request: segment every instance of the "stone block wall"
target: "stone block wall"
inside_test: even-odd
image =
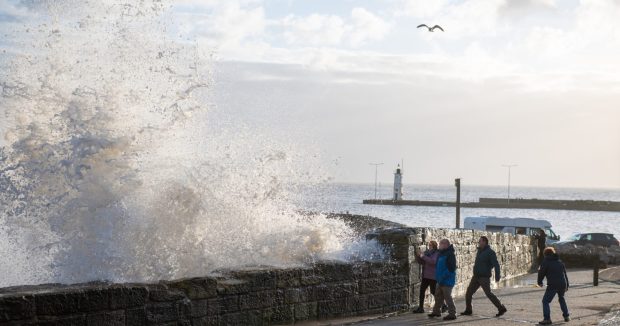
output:
[[[424,249],[424,244],[432,239],[448,238],[454,243],[457,254],[458,269],[456,295],[462,294],[471,276],[477,239],[482,235],[487,235],[498,256],[502,269],[502,279],[527,273],[532,267],[536,254],[534,242],[529,237],[476,231],[401,227],[375,231],[367,236],[384,244],[389,253],[384,261],[348,262],[323,261],[308,267],[281,269],[265,267],[223,271],[202,277],[160,282],[153,284],[124,284],[92,283],[72,285],[54,285],[24,286],[0,289],[0,325],[239,325],[257,325],[290,324],[300,321],[387,313],[404,310],[417,305],[420,282],[420,269],[415,260],[416,249]]]
[[[337,262],[320,262],[309,268],[273,269],[255,269],[228,271],[203,277],[150,284],[83,284],[70,286],[48,285],[8,288],[0,290],[0,324],[21,325],[65,325],[253,325],[290,324],[298,321],[360,315],[380,314],[406,309],[408,305],[406,277],[399,274],[398,264],[390,261],[347,263]]]
[[[425,250],[428,241],[433,240],[438,241],[446,237],[454,245],[457,259],[457,282],[452,293],[456,296],[464,295],[469,281],[472,277],[478,239],[483,235],[488,237],[490,246],[496,251],[500,266],[502,279],[507,279],[535,271],[536,251],[536,244],[534,239],[528,236],[472,230],[457,229],[413,228],[395,228],[368,234],[368,238],[376,239],[390,249],[392,260],[400,263],[401,268],[408,279],[409,302],[411,306],[417,306],[421,279],[421,267],[415,260],[416,252]],[[432,303],[432,297],[428,294],[427,299]]]

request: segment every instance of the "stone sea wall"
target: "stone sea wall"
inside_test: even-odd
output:
[[[385,246],[388,253],[386,259],[379,261],[349,262],[325,261],[306,267],[284,269],[261,267],[224,271],[201,277],[148,284],[119,284],[93,283],[73,285],[52,285],[24,286],[0,289],[0,324],[15,325],[253,325],[290,324],[301,321],[342,317],[380,314],[404,310],[416,306],[420,282],[420,269],[415,260],[415,253],[430,239],[448,238],[455,244],[459,269],[456,294],[462,294],[472,272],[476,244],[480,235],[487,235],[498,256],[502,269],[502,278],[525,274],[532,268],[536,252],[533,240],[529,237],[474,231],[400,227],[395,227],[376,230],[366,236],[370,239],[375,239]],[[370,222],[366,216],[364,226]]]
[[[472,230],[457,229],[413,228],[396,228],[369,234],[368,238],[374,238],[389,247],[392,259],[400,263],[408,280],[409,302],[413,307],[418,300],[419,288],[421,281],[421,268],[415,260],[415,256],[418,251],[424,251],[429,240],[439,241],[444,238],[449,239],[455,248],[457,260],[457,283],[454,288],[453,295],[458,296],[463,295],[472,276],[478,240],[483,235],[488,237],[490,246],[496,251],[500,266],[502,279],[507,279],[535,271],[536,267],[535,263],[537,250],[535,240],[528,236]],[[428,299],[432,300],[429,294]]]
[[[362,262],[354,264],[339,262],[320,262],[309,268],[236,270],[208,276],[153,284],[84,284],[72,286],[49,285],[3,289],[0,295],[0,323],[54,325],[169,325],[181,323],[187,325],[241,325],[290,324],[296,321],[358,315],[380,314],[408,308],[406,278],[399,274],[398,264],[388,261],[378,262]]]

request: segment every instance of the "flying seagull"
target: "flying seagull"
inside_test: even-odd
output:
[[[432,28],[428,26],[425,24],[421,24],[417,26],[417,28],[424,27],[428,28],[429,32],[434,32],[435,29],[438,29],[444,32],[443,28],[441,26],[437,25],[433,26]]]

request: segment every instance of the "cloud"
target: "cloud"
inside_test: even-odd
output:
[[[285,40],[288,44],[297,45],[303,44],[315,46],[334,46],[342,43],[345,33],[345,23],[341,17],[333,15],[326,15],[313,14],[303,17],[292,15],[287,16],[283,20],[276,22],[283,31],[283,35]]]
[[[368,41],[377,41],[383,39],[393,26],[378,16],[363,8],[353,8],[351,13],[352,27],[350,38],[350,44],[357,46],[365,43]]]
[[[535,10],[556,8],[558,4],[556,0],[510,0],[501,5],[499,9],[505,13],[516,12],[521,14],[527,11]]]
[[[247,46],[255,46],[263,38],[267,22],[264,10],[258,1],[239,1],[235,0],[225,1],[187,1],[181,1],[175,5],[175,16],[181,25],[179,29],[183,34],[197,38],[201,44],[224,53],[240,51]]]
[[[380,40],[387,34],[390,29],[390,24],[371,12],[363,8],[356,7],[352,9],[350,17],[344,18],[337,15],[333,15],[311,14],[306,16],[290,15],[281,20],[272,23],[279,27],[287,44],[291,45],[316,46],[322,47],[331,46],[345,46],[358,47],[370,41],[376,41]]]

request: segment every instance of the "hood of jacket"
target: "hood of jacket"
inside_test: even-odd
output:
[[[442,250],[438,250],[441,256],[442,255],[446,255],[450,253],[454,253],[456,251],[451,243],[448,248]]]

